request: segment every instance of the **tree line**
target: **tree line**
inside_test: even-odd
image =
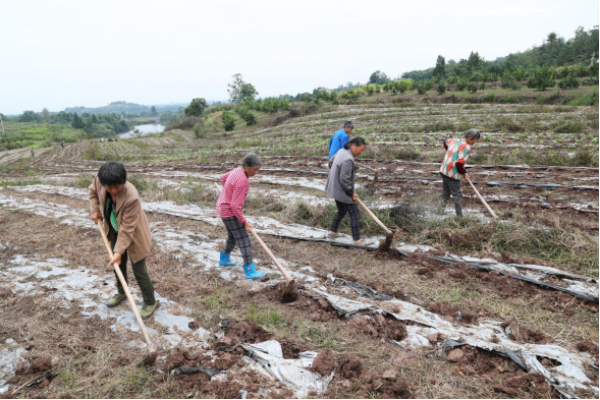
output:
[[[438,55],[435,67],[423,70],[412,71],[403,73],[402,78],[416,81],[431,80],[444,80],[455,81],[488,82],[502,80],[510,83],[511,79],[518,81],[536,77],[549,71],[553,72],[557,78],[565,78],[570,74],[574,77],[589,77],[597,81],[598,75],[594,71],[593,65],[598,57],[599,41],[598,26],[586,31],[581,26],[577,29],[573,38],[566,40],[555,33],[550,33],[542,45],[523,52],[510,54],[492,61],[486,61],[476,52],[471,52],[467,59],[445,61],[445,57]],[[382,83],[373,81],[373,74],[370,83]]]
[[[7,118],[3,115],[4,120],[25,123],[52,124],[70,125],[73,129],[81,129],[86,133],[92,137],[106,137],[131,130],[130,126],[122,115],[114,113],[100,114],[95,114],[83,113],[80,115],[75,112],[72,113],[64,111],[56,113],[51,113],[45,107],[42,112],[38,113],[30,110],[23,112],[20,116]]]

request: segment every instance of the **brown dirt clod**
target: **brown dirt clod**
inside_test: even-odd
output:
[[[165,370],[168,371],[172,370],[172,369],[184,364],[185,360],[184,354],[177,350],[172,353],[168,355],[166,360],[165,361]]]
[[[342,378],[349,379],[356,379],[362,376],[363,371],[363,367],[361,362],[359,358],[351,356],[343,355],[339,362],[340,374]]]
[[[262,342],[271,339],[273,335],[266,331],[258,325],[250,321],[244,322],[234,322],[232,321],[230,326],[227,331],[227,336],[231,337],[235,343],[240,343],[240,342],[252,344]]]
[[[313,362],[312,367],[314,371],[321,375],[328,375],[332,372],[335,367],[335,359],[333,353],[329,350],[325,350],[318,355]]]
[[[295,285],[294,279],[285,285],[282,291],[281,298],[281,302],[284,303],[290,303],[296,301],[298,297],[298,291]]]
[[[32,361],[30,366],[27,371],[27,373],[34,373],[43,372],[48,370],[52,368],[52,363],[50,358],[42,357],[43,358],[38,358]]]

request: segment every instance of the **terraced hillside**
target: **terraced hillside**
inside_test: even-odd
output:
[[[328,106],[310,113],[284,113],[262,117],[257,127],[200,135],[182,130],[112,142],[85,142],[38,150],[33,158],[26,149],[0,152],[0,338],[5,369],[0,370],[0,394],[19,397],[290,397],[383,398],[416,397],[505,398],[598,397],[598,109],[587,107],[512,105],[476,105],[409,106],[371,105]],[[99,233],[89,218],[86,187],[105,160],[121,160],[141,194],[152,229],[154,252],[147,263],[162,305],[147,325],[161,355],[154,366],[138,367],[146,346],[126,303],[110,311],[102,304],[115,288]],[[218,268],[218,253],[227,235],[214,210],[220,176],[235,166],[248,151],[261,155],[264,164],[252,181],[245,211],[259,234],[296,279],[300,297],[292,303],[280,303],[281,275],[255,241],[252,248],[259,269],[269,272],[262,282],[245,281],[241,267]],[[326,156],[329,137],[347,120],[353,120],[369,147],[359,161],[358,194],[395,233],[394,252],[378,253],[377,247],[384,234],[366,214],[361,217],[368,246],[353,247],[347,224],[342,238],[331,240],[326,235],[336,208],[322,191],[328,172]],[[451,208],[438,210],[441,181],[437,172],[443,153],[442,138],[457,136],[472,126],[482,130],[483,138],[475,146],[468,167],[472,180],[500,218],[493,220],[468,186],[463,185],[465,218],[454,218]],[[13,390],[42,375],[41,383]],[[139,288],[131,281],[133,293],[139,298]]]

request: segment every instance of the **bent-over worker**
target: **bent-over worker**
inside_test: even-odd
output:
[[[261,166],[261,160],[256,154],[247,154],[242,161],[242,166],[234,169],[223,175],[221,180],[223,188],[216,205],[216,209],[224,224],[228,234],[223,251],[220,254],[219,266],[236,266],[235,262],[231,261],[230,255],[236,244],[239,248],[242,254],[243,260],[243,268],[247,279],[257,279],[263,277],[266,273],[256,271],[251,252],[251,243],[248,233],[252,228],[251,224],[247,221],[242,211],[249,188],[249,178],[257,174]]]
[[[325,189],[328,195],[334,199],[338,210],[334,217],[329,235],[333,237],[339,236],[338,231],[339,225],[344,216],[348,213],[350,214],[353,240],[355,244],[364,244],[360,239],[360,214],[357,205],[355,201],[359,198],[355,191],[355,171],[356,169],[354,159],[359,156],[366,149],[366,141],[361,137],[355,137],[344,145],[344,148],[337,152],[332,161],[331,168],[326,184]]]
[[[443,182],[443,190],[441,202],[441,207],[445,208],[452,194],[454,201],[456,216],[463,216],[462,209],[462,193],[460,187],[460,182],[461,176],[468,180],[470,180],[465,167],[471,148],[479,139],[481,135],[478,129],[470,129],[465,133],[464,138],[445,139],[443,142],[446,152],[440,170]]]
[[[151,255],[151,231],[137,190],[127,179],[126,169],[121,163],[113,162],[107,162],[101,168],[88,189],[91,212],[91,217],[95,223],[103,220],[105,229],[113,251],[113,256],[109,261],[109,265],[118,264],[127,283],[127,258],[131,258],[133,272],[142,294],[144,303],[140,313],[142,318],[147,319],[153,314],[159,304],[155,298],[154,288],[146,266],[146,258]],[[108,307],[116,307],[127,297],[115,271],[116,284],[118,292],[106,303]]]

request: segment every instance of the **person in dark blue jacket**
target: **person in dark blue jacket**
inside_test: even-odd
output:
[[[341,149],[344,148],[345,143],[346,143],[350,140],[349,137],[350,134],[354,128],[354,125],[352,121],[348,121],[344,123],[343,128],[339,130],[334,134],[329,143],[329,160],[331,160],[334,155]]]

